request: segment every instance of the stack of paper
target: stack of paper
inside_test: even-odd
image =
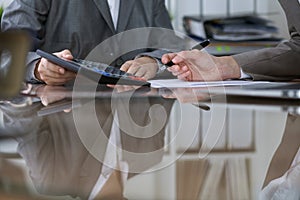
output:
[[[258,81],[248,81],[242,80],[222,81],[212,81],[206,82],[202,81],[198,82],[189,82],[176,79],[163,79],[159,80],[153,80],[147,81],[151,83],[151,87],[154,88],[191,88],[210,87],[230,86],[234,86],[251,85],[264,83],[268,83],[270,82]]]

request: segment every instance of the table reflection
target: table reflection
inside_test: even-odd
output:
[[[127,180],[147,170],[161,161],[164,151],[165,125],[169,114],[173,101],[159,98],[117,99],[116,105],[109,99],[96,99],[95,101],[83,100],[80,106],[64,109],[59,112],[52,112],[42,117],[37,114],[42,110],[59,102],[66,97],[62,95],[47,96],[50,90],[61,93],[61,88],[42,87],[38,89],[37,94],[41,101],[25,106],[7,103],[1,105],[1,110],[3,114],[3,122],[0,132],[3,137],[14,137],[18,143],[18,152],[27,165],[30,177],[38,193],[43,195],[80,197],[82,199],[123,199],[123,187]],[[91,105],[95,110],[97,126],[90,126],[90,116],[86,111]],[[160,105],[166,115],[161,115],[157,109],[152,109],[153,113],[148,112],[153,105]],[[74,113],[82,114],[80,125],[75,125]],[[130,100],[128,110],[130,115],[123,109]],[[27,98],[18,100],[20,102],[33,102]],[[78,126],[86,130],[80,135]],[[93,128],[98,126],[102,128],[100,132]]]
[[[300,139],[299,141],[300,135],[300,116],[289,115],[286,124],[286,128],[280,144],[275,153],[270,164],[268,172],[265,181],[264,185],[265,187],[260,195],[260,199],[300,199]]]
[[[144,199],[156,199],[160,197],[166,199],[242,199],[286,199],[299,199],[300,184],[299,161],[300,157],[299,143],[300,117],[294,113],[287,114],[282,104],[297,108],[295,102],[260,101],[248,99],[231,99],[231,97],[208,94],[197,88],[189,89],[142,89],[123,86],[99,88],[96,92],[83,89],[77,96],[65,87],[54,87],[39,85],[27,90],[26,96],[21,96],[10,101],[1,101],[0,106],[0,143],[5,144],[6,140],[13,138],[17,143],[17,151],[14,159],[25,161],[26,171],[13,162],[6,154],[0,153],[0,192],[6,195],[19,193],[20,196],[28,195],[33,198],[69,197],[83,199]],[[243,124],[242,116],[232,117],[231,105],[235,108],[237,101],[241,114],[251,107],[257,111],[251,111],[251,136],[251,144],[248,149],[235,149],[227,143],[225,149],[211,149],[207,156],[200,158],[198,153],[201,145],[207,146],[205,138],[199,140],[199,145],[194,151],[190,149],[197,138],[190,138],[190,128],[197,134],[203,134],[210,123],[207,119],[220,107],[225,108],[225,122],[231,125],[225,124],[222,131],[227,132],[224,136],[226,140],[230,137],[240,137],[231,135],[232,124]],[[264,124],[272,116],[276,119],[277,113],[285,128],[274,134],[268,131],[274,128]],[[137,184],[131,193],[125,191],[127,186],[132,184],[131,180],[136,180],[144,175],[148,176],[149,183]],[[151,181],[158,187],[155,191],[164,195],[146,193],[139,197],[139,188],[150,186]],[[184,120],[184,105],[192,105],[191,110],[186,112],[193,117]],[[35,193],[28,189],[28,175],[35,188]],[[259,167],[263,168],[266,163],[268,167],[256,174],[251,168]],[[182,144],[188,140],[194,142],[187,148],[181,149]],[[273,147],[261,148],[271,142]],[[254,185],[261,179],[261,185]],[[173,184],[174,190],[169,189]],[[173,193],[161,192],[165,190]]]

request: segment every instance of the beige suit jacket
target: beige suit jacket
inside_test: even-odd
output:
[[[283,80],[300,79],[300,3],[296,0],[279,0],[280,3],[285,12],[287,18],[289,29],[290,35],[291,37],[289,41],[286,41],[273,48],[269,48],[255,51],[248,52],[236,55],[233,56],[236,61],[240,65],[244,72],[252,76],[254,80]]]

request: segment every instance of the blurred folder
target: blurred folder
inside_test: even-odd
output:
[[[188,35],[196,40],[211,39],[211,44],[206,49],[207,52],[211,54],[220,56],[223,55],[231,55],[240,53],[248,51],[257,50],[263,48],[276,46],[282,39],[278,37],[278,31],[276,27],[272,26],[272,22],[264,19],[260,17],[253,15],[244,15],[246,16],[224,17],[212,17],[190,16],[185,16],[183,19],[183,25],[185,30]]]
[[[257,16],[245,15],[246,16],[224,17],[210,17],[188,16],[183,17],[183,24],[186,32],[191,36],[199,37],[203,39],[208,38],[221,41],[239,41],[262,40],[271,40],[275,39],[278,32],[278,29],[274,26],[271,25],[271,21],[262,18]]]

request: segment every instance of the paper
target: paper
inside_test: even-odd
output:
[[[228,81],[217,81],[203,82],[205,81],[197,82],[190,82],[184,81],[177,79],[164,79],[160,80],[153,80],[147,81],[151,83],[151,87],[156,88],[190,88],[209,87],[229,86],[236,86],[247,85],[263,83],[268,83],[270,82],[256,81],[234,80]]]

